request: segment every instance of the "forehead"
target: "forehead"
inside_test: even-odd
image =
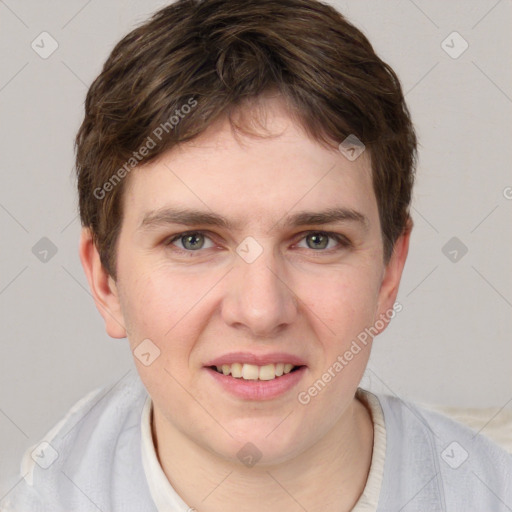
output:
[[[139,226],[149,212],[168,207],[189,208],[218,213],[237,220],[238,225],[265,220],[271,223],[293,210],[308,211],[342,208],[355,211],[364,210],[364,215],[369,218],[377,212],[372,183],[370,157],[366,152],[352,162],[336,149],[329,149],[310,139],[278,100],[267,100],[264,106],[264,135],[271,135],[260,138],[234,133],[228,119],[220,120],[198,137],[163,154],[159,159],[136,168],[129,177],[124,197],[124,216],[126,222]]]

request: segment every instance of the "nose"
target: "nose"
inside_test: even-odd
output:
[[[278,334],[296,319],[298,311],[298,298],[287,281],[282,262],[278,261],[270,249],[265,251],[254,261],[250,264],[238,257],[234,267],[227,277],[226,292],[222,305],[222,317],[228,326],[248,331],[244,334],[249,336],[270,338]]]

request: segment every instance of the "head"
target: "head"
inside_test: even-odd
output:
[[[163,9],[117,44],[87,94],[84,120],[76,139],[79,203],[82,227],[80,254],[96,303],[111,337],[128,337],[140,376],[153,399],[155,410],[169,425],[209,451],[230,458],[248,440],[260,448],[268,464],[305,451],[331,429],[349,407],[366,366],[372,341],[368,339],[331,379],[306,405],[297,397],[336,364],[365,329],[383,330],[388,322],[375,323],[392,312],[407,251],[411,225],[409,214],[417,141],[397,76],[374,52],[366,37],[333,8],[313,0],[181,0]],[[291,362],[299,367],[293,388],[264,399],[226,392],[211,367],[219,362],[236,363],[242,351],[262,364]],[[359,155],[345,151],[346,141],[361,140],[365,150]],[[137,358],[138,346],[151,348],[150,365]],[[267,436],[286,411],[295,411],[274,434]]]

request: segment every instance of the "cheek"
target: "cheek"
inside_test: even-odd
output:
[[[204,327],[203,322],[208,322],[207,313],[200,313],[215,294],[212,290],[219,281],[217,273],[195,275],[189,272],[170,272],[167,268],[153,269],[138,276],[134,273],[126,279],[121,301],[126,324],[130,326],[130,343],[133,349],[143,340],[148,338],[154,341],[163,353],[172,349],[174,361],[178,354],[189,354],[195,336],[199,336]],[[331,335],[342,340],[359,332],[373,322],[377,305],[378,291],[378,280],[374,266],[366,265],[353,266],[346,265],[336,268],[331,266],[316,270],[298,269],[290,276],[291,288],[306,307],[303,314],[309,317],[310,321],[323,327],[327,336]],[[222,296],[215,299],[222,302]]]
[[[188,364],[188,357],[193,347],[194,341],[201,331],[201,319],[196,313],[201,310],[201,304],[216,281],[215,276],[196,276],[171,272],[167,269],[153,269],[149,272],[141,274],[128,281],[125,287],[124,299],[122,303],[124,316],[132,328],[130,332],[130,343],[132,350],[143,340],[148,338],[156,344],[161,352],[160,363],[169,366],[176,367],[178,362],[185,368]]]
[[[336,270],[328,269],[323,273],[317,273],[314,278],[310,276],[300,278],[302,282],[301,289],[307,305],[315,314],[328,333],[334,338],[338,344],[346,342],[370,325],[374,321],[378,300],[378,277],[373,267],[351,267],[347,266]]]
[[[129,328],[128,339],[133,352],[145,340],[149,340],[157,346],[161,355],[163,352],[163,342],[165,333],[173,327],[174,317],[173,313],[176,309],[178,301],[169,290],[164,281],[160,280],[150,273],[137,275],[134,270],[129,276],[124,275],[122,292],[120,296],[122,309],[125,323]]]
[[[176,403],[186,399],[186,395],[182,395],[180,382],[188,382],[190,357],[196,334],[193,320],[193,308],[205,291],[197,290],[192,286],[188,286],[175,274],[165,273],[154,269],[150,272],[141,274],[125,281],[123,307],[123,313],[130,326],[129,343],[137,370],[142,381],[155,401],[163,403],[170,396],[175,397]],[[151,354],[144,359],[146,353]]]

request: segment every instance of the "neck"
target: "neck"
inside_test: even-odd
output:
[[[185,502],[199,512],[235,511],[254,512],[263,510],[283,512],[305,510],[309,512],[351,511],[364,490],[371,464],[373,441],[373,425],[369,411],[359,400],[354,399],[335,426],[317,443],[293,459],[277,465],[255,466],[251,468],[215,455],[199,446],[174,428],[159,413],[154,414],[153,432],[158,458],[165,474],[173,487]]]

